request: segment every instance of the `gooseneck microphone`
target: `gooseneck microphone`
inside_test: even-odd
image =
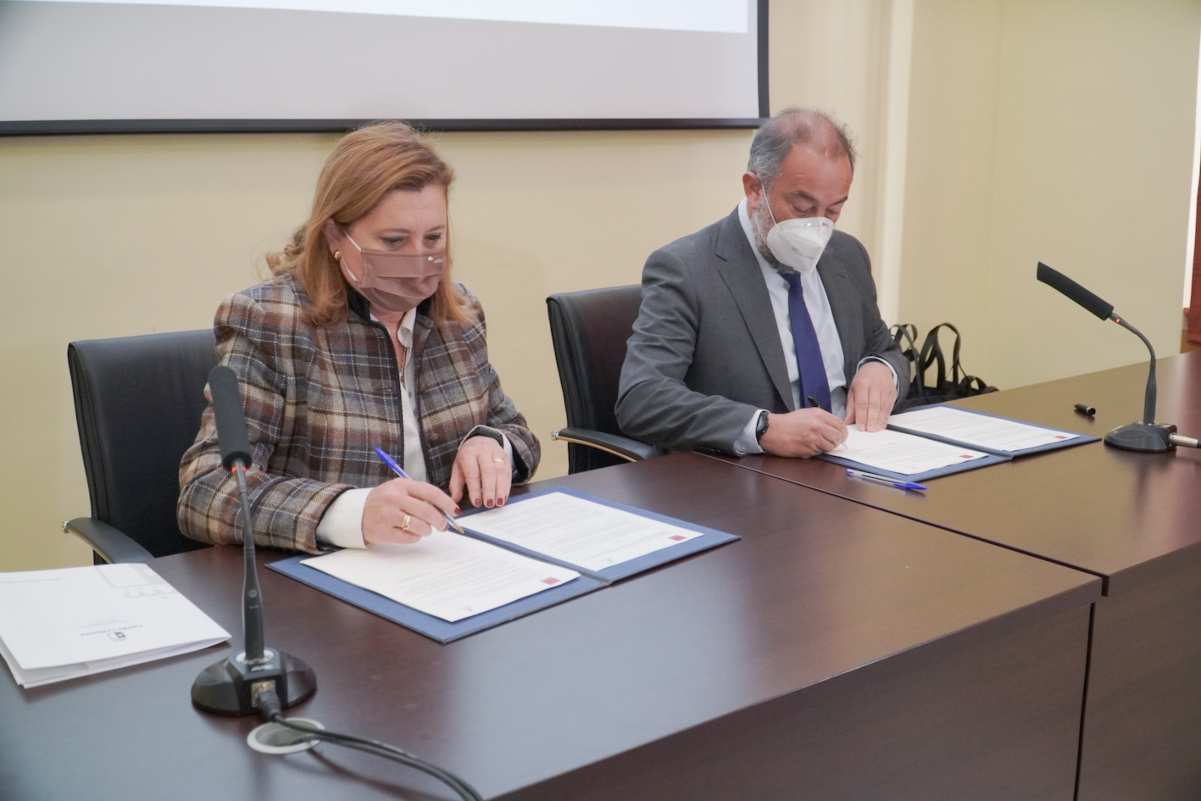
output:
[[[243,591],[243,623],[246,659],[252,663],[263,658],[263,622],[261,593],[258,583],[248,493],[245,481],[245,471],[251,467],[252,461],[247,432],[235,375],[228,367],[218,365],[209,373],[209,383],[223,467],[231,472],[237,484],[241,507],[244,566]]]
[[[1116,313],[1113,306],[1071,279],[1042,262],[1038,262],[1036,275],[1037,280],[1050,286],[1102,320],[1110,320],[1135,334],[1146,346],[1150,355],[1149,371],[1146,385],[1142,420],[1119,427],[1108,433],[1103,440],[1108,445],[1123,449],[1142,452],[1165,452],[1178,445],[1195,447],[1195,439],[1176,435],[1176,425],[1155,423],[1156,403],[1156,357],[1153,346],[1144,334]]]
[[[1116,314],[1113,306],[1071,279],[1039,261],[1037,269],[1037,279],[1041,282],[1046,283],[1102,320],[1111,320],[1130,331],[1140,338],[1150,353],[1149,373],[1146,385],[1142,423],[1153,424],[1156,410],[1156,380],[1155,376],[1156,356],[1152,345],[1143,333]]]
[[[244,568],[243,591],[244,652],[210,665],[195,679],[191,694],[194,705],[205,711],[234,716],[258,714],[261,706],[260,698],[268,695],[282,707],[289,707],[308,699],[316,690],[315,676],[311,668],[298,658],[264,645],[262,598],[256,570],[252,512],[246,480],[246,470],[253,464],[236,376],[227,366],[218,365],[209,373],[209,384],[223,466],[234,476],[240,502]]]
[[[1090,291],[1066,276],[1042,262],[1038,262],[1036,277],[1038,281],[1042,282],[1052,287],[1090,312],[1103,320],[1109,320],[1114,318],[1114,307]]]
[[[236,376],[230,368],[219,364],[211,370],[208,379],[214,412],[219,446],[221,453],[223,467],[232,470],[236,464],[249,469],[252,461],[246,426],[239,393]]]

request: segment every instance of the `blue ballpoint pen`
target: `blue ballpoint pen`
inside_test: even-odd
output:
[[[923,492],[927,490],[926,486],[921,484],[871,473],[850,468],[846,468],[846,474],[850,477],[858,478],[879,483],[896,488],[906,490]]]
[[[405,470],[384,450],[377,446],[374,450],[384,464],[397,475],[402,478],[411,479]],[[449,528],[459,534],[465,534],[462,528],[448,515],[443,513]]]

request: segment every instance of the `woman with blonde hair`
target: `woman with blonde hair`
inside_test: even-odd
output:
[[[341,138],[318,177],[311,215],[283,251],[268,258],[274,278],[225,298],[214,315],[218,359],[238,375],[254,460],[248,479],[258,544],[316,553],[320,545],[361,547],[375,543],[409,543],[446,526],[446,516],[457,514],[460,499],[485,508],[506,503],[512,482],[528,481],[540,458],[539,442],[502,388],[487,356],[484,315],[478,300],[462,285],[451,282],[447,194],[454,174],[425,140],[404,123],[369,124]],[[208,543],[239,541],[233,478],[222,468],[211,404],[203,413],[197,438],[181,459],[178,521],[183,534]],[[376,446],[393,456],[410,478],[396,478],[375,453]]]

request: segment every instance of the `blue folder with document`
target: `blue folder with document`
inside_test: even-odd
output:
[[[851,425],[847,440],[842,446],[820,456],[824,460],[886,477],[911,481],[921,481],[1006,462],[1018,457],[1100,441],[1099,437],[1043,427],[1017,420],[974,410],[940,404],[920,408],[891,416],[885,431],[866,433]]]
[[[301,555],[269,563],[268,568],[444,644],[580,596],[651,569],[739,539],[735,535],[567,489],[553,487],[512,498],[504,507],[467,514],[457,519],[467,536],[439,532],[415,544],[365,550],[348,549],[321,556]]]
[[[1012,458],[1075,446],[1099,441],[1099,437],[1037,426],[1024,421],[991,413],[939,404],[920,408],[892,417],[889,423],[890,429]],[[964,422],[976,419],[989,429],[999,430],[999,439],[978,436],[979,427],[959,427],[955,425],[955,417]],[[937,427],[931,424],[936,416],[950,420],[951,424]],[[966,440],[967,436],[977,441]]]

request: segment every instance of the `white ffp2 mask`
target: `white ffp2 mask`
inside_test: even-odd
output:
[[[817,217],[793,218],[780,222],[776,222],[764,192],[763,200],[773,223],[765,238],[765,242],[772,255],[781,263],[803,274],[809,273],[814,270],[832,235],[834,227],[833,222],[825,216]]]

